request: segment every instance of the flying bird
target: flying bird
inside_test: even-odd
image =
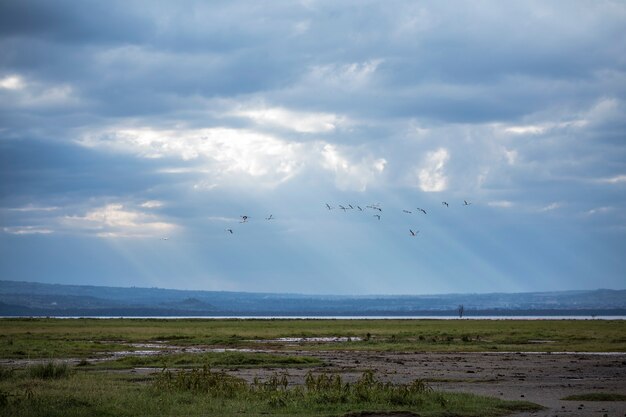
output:
[[[464,205],[467,206],[471,205],[473,203],[469,202],[466,202],[468,201],[464,200]]]
[[[442,205],[446,205],[444,206],[449,207],[449,204],[447,202],[443,201],[442,204]]]
[[[334,208],[332,207],[327,203],[326,202],[326,206],[328,210],[332,210]]]
[[[246,223],[248,220],[248,216],[246,215],[242,215],[244,216],[240,216],[242,219],[243,220],[239,223]]]
[[[373,217],[377,217],[378,220],[380,220],[381,216],[377,214],[373,215]]]
[[[427,213],[424,209],[420,208],[417,208],[417,210],[422,212],[423,214],[427,214]]]
[[[404,213],[412,214],[412,212],[407,210],[403,210]]]
[[[231,229],[224,229],[231,234],[233,234],[233,230]]]
[[[417,232],[415,232],[410,229],[409,230],[410,234],[413,238],[414,237],[418,234],[416,233],[419,233],[419,229]]]
[[[272,214],[270,214],[269,217],[266,217],[266,220],[273,220],[274,219]]]
[[[359,206],[357,204],[357,207],[359,211],[363,211],[363,209]]]
[[[344,212],[348,209],[347,208],[341,205],[339,205],[339,208],[343,210]]]
[[[353,206],[349,204],[350,205],[348,205],[350,209],[354,209],[354,207]]]

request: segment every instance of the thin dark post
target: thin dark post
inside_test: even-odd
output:
[[[464,305],[462,304],[461,303],[458,307],[458,312],[459,318],[462,318],[464,313]]]

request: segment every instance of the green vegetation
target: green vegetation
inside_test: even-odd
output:
[[[27,368],[27,371],[31,378],[48,379],[57,379],[69,377],[70,373],[70,368],[67,364],[63,363],[47,362],[49,363],[32,365]]]
[[[585,393],[583,394],[578,394],[569,396],[562,399],[568,401],[626,401],[626,395],[622,394],[612,393]]]
[[[206,352],[202,353],[188,353],[161,355],[137,356],[128,356],[111,361],[97,363],[96,368],[117,369],[129,369],[137,367],[156,367],[160,368],[173,366],[178,368],[197,367],[204,366],[226,368],[277,368],[322,366],[323,362],[316,358],[303,356],[295,356],[242,352]]]
[[[249,382],[229,375],[226,371],[238,368],[300,368],[325,366],[319,359],[290,352],[306,346],[306,350],[384,350],[401,352],[552,351],[626,351],[626,322],[620,321],[589,320],[555,321],[413,320],[239,320],[186,319],[173,320],[144,319],[0,319],[0,359],[45,359],[47,363],[12,369],[0,367],[0,416],[124,416],[147,415],[259,416],[264,415],[293,416],[343,416],[350,413],[403,410],[415,412],[422,416],[498,416],[517,411],[535,411],[539,406],[526,402],[507,402],[468,394],[432,392],[426,380],[417,380],[410,384],[393,384],[376,379],[371,372],[365,372],[356,382],[345,382],[341,376],[322,373],[309,374],[304,384],[297,385],[284,374],[276,373],[265,380]],[[311,338],[338,337],[351,338],[345,342],[283,342],[278,338]],[[272,349],[272,354],[241,351],[209,351],[216,348]],[[136,373],[123,371],[138,367],[166,369],[152,374],[141,371]],[[78,359],[74,368],[57,360],[67,358]],[[149,355],[131,352],[153,350]],[[113,352],[123,352],[124,356],[112,357]],[[578,402],[592,398],[571,397]],[[430,381],[446,380],[444,375]]]
[[[309,349],[389,350],[396,351],[475,351],[575,351],[586,352],[603,351],[626,352],[626,322],[621,320],[515,320],[321,320],[250,320],[228,319],[181,319],[175,320],[141,319],[22,319],[0,319],[0,358],[88,358],[103,352],[146,349],[129,347],[126,343],[142,343],[164,341],[175,346],[248,347],[259,348],[259,340],[269,340],[285,337],[326,337],[341,336],[363,339],[344,343],[306,343]],[[286,344],[268,342],[262,346],[283,350]]]
[[[500,416],[516,411],[536,411],[541,407],[527,402],[509,402],[466,394],[434,392],[421,380],[408,384],[391,384],[378,381],[372,372],[365,372],[360,379],[352,383],[344,382],[339,376],[324,374],[309,374],[304,385],[290,385],[285,375],[275,374],[264,381],[256,380],[251,383],[205,367],[182,371],[163,371],[152,376],[135,376],[128,374],[93,372],[74,372],[69,377],[60,379],[46,379],[32,378],[25,370],[18,370],[7,380],[0,381],[0,416],[102,416],[179,415],[216,417],[273,415],[278,416],[342,416],[349,412],[409,410],[423,416]]]

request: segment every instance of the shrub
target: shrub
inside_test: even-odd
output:
[[[165,369],[157,376],[154,382],[154,386],[159,390],[172,390],[189,391],[205,393],[217,398],[231,398],[247,390],[247,383],[242,379],[231,376],[223,372],[213,372],[206,366],[200,369],[193,369],[189,371],[179,371],[175,373]]]
[[[39,364],[30,366],[27,370],[30,377],[34,378],[47,379],[57,379],[69,377],[70,373],[70,369],[67,364],[63,363],[49,362],[45,364]]]

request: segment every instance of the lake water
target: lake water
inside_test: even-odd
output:
[[[188,319],[231,319],[254,320],[280,319],[281,320],[296,319],[317,320],[626,320],[626,316],[518,316],[467,316],[461,319],[456,316],[58,316],[36,316],[39,317],[46,317],[64,319],[93,318],[98,319],[117,319],[121,318],[130,319],[161,319],[165,320]],[[7,319],[10,316],[0,316]],[[23,317],[34,317],[32,316],[20,316]]]

